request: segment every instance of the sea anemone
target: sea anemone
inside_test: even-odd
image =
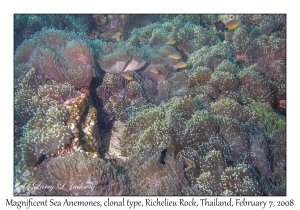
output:
[[[126,51],[119,50],[112,53],[104,56],[100,56],[98,60],[97,60],[101,68],[105,71],[111,73],[117,73],[122,72],[130,58],[130,54],[129,56]]]
[[[214,71],[211,76],[211,78],[209,82],[212,86],[217,87],[219,90],[219,92],[226,91],[236,91],[238,86],[238,81],[234,74],[228,73],[229,72],[218,71]]]
[[[134,71],[140,69],[145,66],[145,65],[148,61],[147,53],[137,48],[132,48],[131,50],[130,48],[131,58],[131,59],[123,70],[123,72]]]
[[[29,37],[15,51],[15,87],[14,91],[15,121],[15,147],[16,194],[22,193],[24,189],[35,195],[225,195],[286,195],[286,60],[285,15],[163,15],[155,16],[156,23],[147,25],[136,27],[130,34],[126,33],[141,21],[130,23],[142,16],[120,15],[94,15],[95,24],[90,39],[70,23],[72,17],[52,16],[26,16],[25,20],[20,19],[15,27],[18,36]],[[76,183],[80,180],[90,188],[65,191],[61,189],[45,190],[30,190],[34,184],[56,185],[61,182]],[[46,18],[54,25],[65,30],[43,29],[30,38],[30,29],[39,30]],[[225,31],[217,29],[216,21],[224,25],[231,20],[238,22],[238,27]],[[27,173],[35,166],[33,176]],[[49,157],[43,161],[38,159],[45,156]],[[126,42],[118,42],[129,36]],[[66,21],[57,23],[57,18]],[[101,38],[116,41],[107,42]],[[22,183],[29,184],[25,189]]]
[[[125,79],[119,74],[110,73],[106,73],[103,79],[103,81],[102,85],[106,87],[109,92],[113,95],[119,95],[121,92],[125,87]]]
[[[70,144],[71,133],[66,125],[62,125],[61,122],[68,120],[68,111],[61,105],[57,103],[49,107],[46,111],[38,110],[25,126],[24,129],[23,136],[20,140],[20,144],[19,147],[21,148],[22,156],[22,160],[23,164],[27,167],[33,167],[37,160],[37,155],[42,154],[49,156],[56,153],[60,150],[64,149],[65,145]]]
[[[165,67],[161,64],[150,64],[143,72],[142,74],[145,79],[149,79],[158,84],[160,82],[167,79],[168,73]]]
[[[53,29],[43,29],[43,30],[34,34],[33,38],[37,43],[46,48],[52,51],[56,51],[66,47],[67,43],[72,40],[77,38],[78,40],[78,35],[77,35],[73,32],[67,32],[59,30]]]
[[[40,195],[127,195],[127,188],[125,184],[124,176],[117,174],[117,170],[110,164],[105,162],[104,160],[100,160],[96,157],[91,157],[82,152],[77,152],[74,154],[70,154],[60,158],[56,158],[40,168],[37,173],[35,179],[36,184],[41,183],[50,186],[59,186],[61,182],[67,184],[63,187],[55,187],[52,191],[47,189],[36,190],[33,194]]]
[[[131,156],[129,160],[123,165],[129,175],[128,177],[132,186],[133,190],[132,195],[155,195],[157,196],[162,195],[182,195],[182,188],[188,187],[188,183],[184,176],[183,162],[179,160],[167,155],[165,160],[166,164],[160,164],[158,161],[158,152],[153,153],[139,153],[141,154]]]
[[[144,51],[134,47],[123,47],[125,48],[120,48],[112,53],[107,55],[103,55],[99,57],[98,62],[100,66],[104,71],[112,73],[117,73],[137,70],[141,68],[147,63],[148,59]]]
[[[271,87],[269,82],[265,77],[258,73],[254,71],[249,70],[251,71],[244,70],[244,71],[239,73],[238,76],[240,83],[241,92],[247,97],[256,101],[261,102],[268,102],[273,103],[273,95]]]
[[[219,134],[226,143],[227,143],[232,147],[233,147],[236,152],[239,152],[243,154],[246,160],[248,156],[249,158],[249,151],[250,147],[249,138],[250,133],[246,125],[236,120],[221,116],[217,116],[217,118],[219,129]]]
[[[191,75],[190,73],[188,80],[189,88],[194,88],[200,86],[206,85],[210,79],[211,77],[212,72],[209,68],[205,67],[199,67],[195,69],[195,70]]]
[[[33,51],[34,51],[35,45],[34,41],[31,39],[27,39],[29,40],[24,40],[22,44],[17,47],[14,57],[14,64],[16,65],[20,64],[24,64],[28,62]]]
[[[59,63],[54,53],[50,50],[46,48],[36,48],[33,54],[30,59],[30,61],[34,67],[37,71],[37,73],[41,75],[45,75],[46,77],[54,80],[60,83],[65,83],[66,79],[63,74],[59,65]]]
[[[141,97],[142,97],[142,90],[141,86],[138,82],[134,81],[130,81],[126,87],[124,94],[125,98],[128,100],[134,101],[135,100]]]

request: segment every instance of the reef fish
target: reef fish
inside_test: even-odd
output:
[[[126,41],[126,44],[129,45],[131,44],[131,41]]]
[[[129,81],[134,79],[133,78],[131,75],[127,74],[122,74],[122,75],[125,79]]]
[[[228,22],[227,22],[225,26],[225,28],[227,28],[229,30],[235,29],[240,23],[240,21],[238,20],[232,20]]]
[[[118,97],[114,96],[110,96],[109,99],[110,102],[114,103],[120,100]]]
[[[177,60],[181,58],[182,57],[178,54],[174,54],[167,56],[171,58],[173,59],[176,59]]]
[[[159,75],[159,71],[155,69],[150,70],[152,73],[157,75],[158,73]]]
[[[35,167],[41,164],[47,157],[45,154],[42,154],[39,158],[37,162],[35,163],[34,167]]]
[[[223,32],[228,29],[225,28],[225,24],[221,21],[220,20],[214,23],[215,26],[217,31],[219,31],[219,30]]]
[[[188,167],[194,167],[195,169],[196,166],[194,162],[180,153],[179,153]]]
[[[176,43],[176,41],[175,40],[171,40],[166,43],[172,45]]]
[[[278,105],[278,107],[286,109],[286,100],[279,100]]]
[[[159,163],[164,164],[165,164],[165,158],[167,150],[167,148],[164,149],[164,151],[163,149],[159,158]]]
[[[187,65],[186,62],[181,62],[176,65],[175,66],[176,69],[181,68],[187,67],[185,66]]]

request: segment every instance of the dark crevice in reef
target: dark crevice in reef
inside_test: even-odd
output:
[[[108,115],[103,110],[103,101],[97,96],[96,89],[102,84],[104,75],[100,75],[102,76],[95,77],[93,78],[90,86],[91,92],[91,98],[93,99],[93,103],[95,107],[97,110],[97,116],[98,128],[100,135],[100,139],[101,143],[98,148],[98,152],[101,158],[104,158],[105,153],[109,150],[110,142],[109,143],[111,133],[112,131],[114,120],[110,121],[106,120],[108,119]]]
[[[106,131],[101,132],[101,144],[98,149],[98,152],[101,158],[105,159],[105,152],[106,154],[109,150],[110,146],[110,141],[112,133],[113,121],[110,121],[106,126]]]

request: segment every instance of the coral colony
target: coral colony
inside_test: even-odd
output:
[[[15,195],[213,195],[286,195],[286,16],[281,14],[258,15],[237,14],[229,15],[99,15],[14,15],[15,48],[14,59],[14,191]]]

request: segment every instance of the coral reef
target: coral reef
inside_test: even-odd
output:
[[[281,14],[255,15],[242,14],[160,15],[123,15],[96,14],[86,15],[15,15],[15,37],[16,43],[14,61],[14,103],[15,113],[14,140],[15,152],[14,157],[15,175],[14,179],[15,195],[165,195],[221,196],[286,195],[286,16]],[[65,187],[73,190],[61,188],[39,190],[34,186],[41,183],[54,186],[65,183]]]

